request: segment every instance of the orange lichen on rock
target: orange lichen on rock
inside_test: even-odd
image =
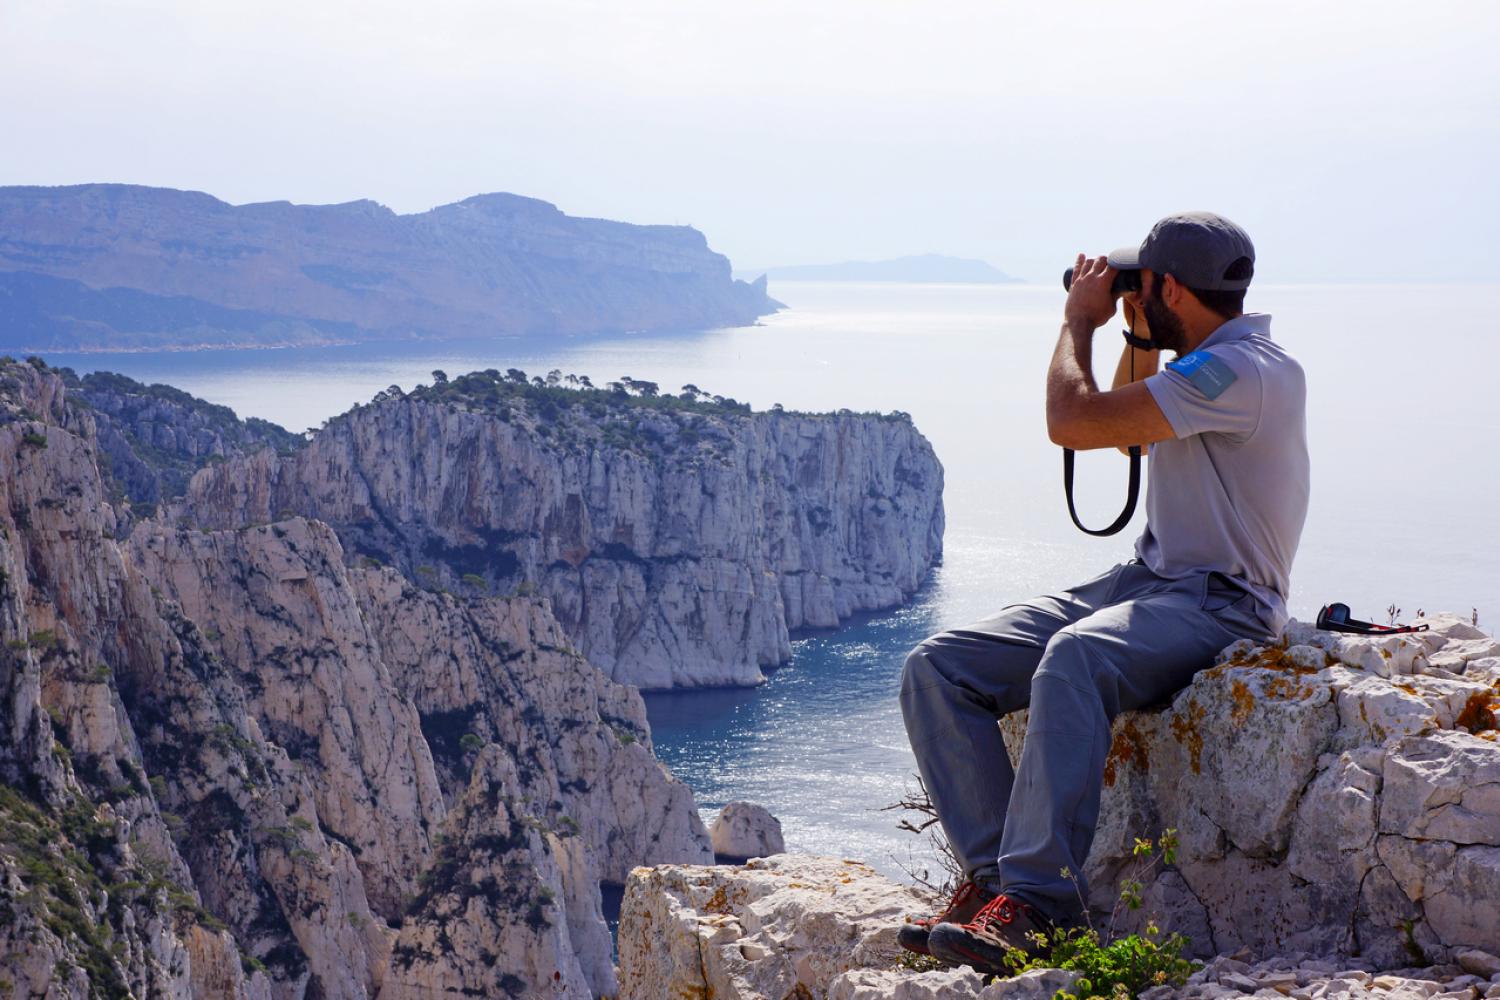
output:
[[[1194,700],[1190,698],[1185,713],[1175,714],[1171,721],[1172,732],[1177,741],[1186,745],[1189,749],[1191,770],[1196,774],[1201,773],[1201,758],[1204,740],[1197,724],[1206,717],[1206,710]]]
[[[1287,656],[1289,648],[1283,643],[1262,647],[1256,647],[1253,655],[1248,655],[1245,650],[1238,651],[1221,666],[1232,667],[1254,667],[1298,674],[1309,674],[1318,672],[1316,668],[1302,665]],[[1337,658],[1332,657],[1325,653],[1325,665],[1331,665],[1338,662]]]
[[[1247,721],[1253,710],[1255,703],[1254,696],[1249,687],[1241,680],[1237,678],[1231,682],[1231,696],[1233,704],[1231,711],[1231,720],[1236,725],[1242,725]]]
[[[1277,676],[1269,681],[1265,689],[1265,694],[1270,697],[1285,700],[1304,700],[1311,697],[1317,693],[1318,688],[1310,685],[1303,685],[1291,678],[1283,676]]]
[[[1149,770],[1149,760],[1147,742],[1136,725],[1134,719],[1126,719],[1115,733],[1109,753],[1106,759],[1103,779],[1105,786],[1113,786],[1118,776],[1118,766],[1133,763],[1143,771]]]
[[[713,913],[727,914],[732,912],[734,906],[744,902],[746,893],[743,887],[736,887],[731,894],[724,885],[716,887],[707,902],[703,903],[703,910]]]
[[[1492,690],[1476,692],[1469,698],[1464,708],[1455,719],[1455,727],[1477,735],[1500,729],[1500,684]]]

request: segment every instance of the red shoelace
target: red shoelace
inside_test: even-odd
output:
[[[992,921],[1003,925],[1012,922],[1015,918],[1022,904],[1002,894],[997,896],[982,907],[968,926],[978,928]]]
[[[943,912],[937,915],[918,922],[921,924],[931,926],[944,922],[971,897],[979,891],[977,885],[970,881],[964,881],[955,891]]]

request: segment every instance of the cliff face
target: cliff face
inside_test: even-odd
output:
[[[790,629],[834,626],[855,611],[895,606],[912,594],[942,553],[942,469],[928,443],[902,415],[759,413],[609,392],[544,389],[489,373],[478,373],[401,398],[387,398],[332,421],[303,451],[280,459],[265,453],[200,471],[177,513],[211,529],[263,522],[289,511],[333,524],[351,552],[398,565],[418,581],[470,593],[534,589],[547,597],[574,645],[613,679],[646,688],[760,683],[762,668],[788,659]]]
[[[207,403],[169,385],[147,385],[114,373],[94,372],[80,378],[67,370],[60,370],[73,404],[91,409],[102,468],[114,490],[112,498],[129,498],[133,514],[151,513],[157,503],[182,495],[193,472],[207,464],[269,448],[287,453],[303,445],[303,437],[256,417],[241,421],[228,407]]]
[[[732,280],[728,259],[710,250],[702,234],[688,227],[635,225],[567,216],[548,203],[508,194],[487,194],[413,215],[398,215],[370,201],[302,207],[284,202],[231,206],[205,194],[125,185],[0,188],[0,316],[7,332],[0,347],[12,350],[102,350],[365,341],[382,339],[478,337],[691,329],[746,324],[777,308],[764,286]]]
[[[417,590],[389,569],[351,568],[332,529],[299,516],[259,526],[207,532],[145,519],[118,543],[92,415],[69,404],[61,379],[23,364],[0,367],[0,757],[0,976],[28,995],[83,996],[89,992],[187,997],[587,996],[614,990],[598,882],[621,880],[634,863],[711,858],[690,794],[654,761],[639,696],[607,680],[568,646],[541,600],[459,597]]]

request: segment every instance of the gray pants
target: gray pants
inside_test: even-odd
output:
[[[922,776],[950,844],[968,875],[1034,905],[1057,921],[1070,922],[1080,914],[1087,891],[1082,872],[1098,819],[1103,772],[1111,740],[1111,722],[1118,713],[1161,702],[1180,689],[1222,649],[1239,638],[1266,638],[1252,596],[1216,573],[1166,581],[1135,560],[1071,590],[1008,607],[972,625],[934,635],[917,646],[906,659],[900,696],[906,728]],[[996,721],[1005,714],[1030,706],[1030,717],[1018,770],[1012,771]],[[1079,884],[1060,874],[1066,867]]]

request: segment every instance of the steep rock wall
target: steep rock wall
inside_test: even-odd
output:
[[[0,903],[10,918],[0,931],[0,977],[36,994],[234,997],[456,997],[476,989],[501,995],[586,997],[615,987],[598,887],[641,861],[705,861],[712,855],[689,794],[652,757],[640,696],[607,680],[569,648],[541,600],[444,596],[414,589],[391,570],[350,568],[331,528],[299,517],[259,527],[203,532],[152,518],[117,543],[90,414],[69,406],[60,379],[27,365],[0,366],[0,666],[0,769]]]
[[[91,411],[103,474],[112,488],[111,499],[128,498],[138,515],[151,513],[156,504],[182,495],[193,472],[207,464],[259,451],[267,447],[280,451],[291,451],[305,443],[303,437],[257,417],[241,420],[227,407],[208,403],[173,387],[159,384],[146,385],[124,376],[107,372],[92,372],[80,378],[65,368],[60,371],[72,402]]]
[[[0,976],[25,995],[86,996],[91,989],[107,995],[188,995],[213,985],[213,996],[242,998],[269,996],[267,976],[243,969],[237,940],[201,908],[191,872],[174,847],[173,817],[158,800],[142,762],[153,744],[151,731],[138,734],[127,706],[129,680],[142,668],[160,677],[160,688],[174,687],[186,666],[204,658],[194,636],[160,613],[151,591],[124,559],[112,539],[116,518],[103,497],[89,417],[68,407],[60,380],[24,365],[0,365],[0,665],[0,912]],[[204,686],[198,691],[227,733],[244,734],[246,720]],[[192,739],[197,718],[183,718],[177,732]]]
[[[350,552],[394,563],[419,582],[465,591],[535,590],[546,596],[575,646],[615,680],[649,688],[760,683],[763,668],[788,659],[790,629],[834,626],[855,611],[891,607],[911,596],[940,556],[943,530],[942,469],[925,438],[902,416],[741,412],[710,407],[658,408],[606,391],[521,395],[496,373],[474,373],[455,385],[361,407],[327,425],[302,452],[279,459],[265,453],[199,472],[177,514],[214,528],[264,522],[293,511],[334,524]]]

